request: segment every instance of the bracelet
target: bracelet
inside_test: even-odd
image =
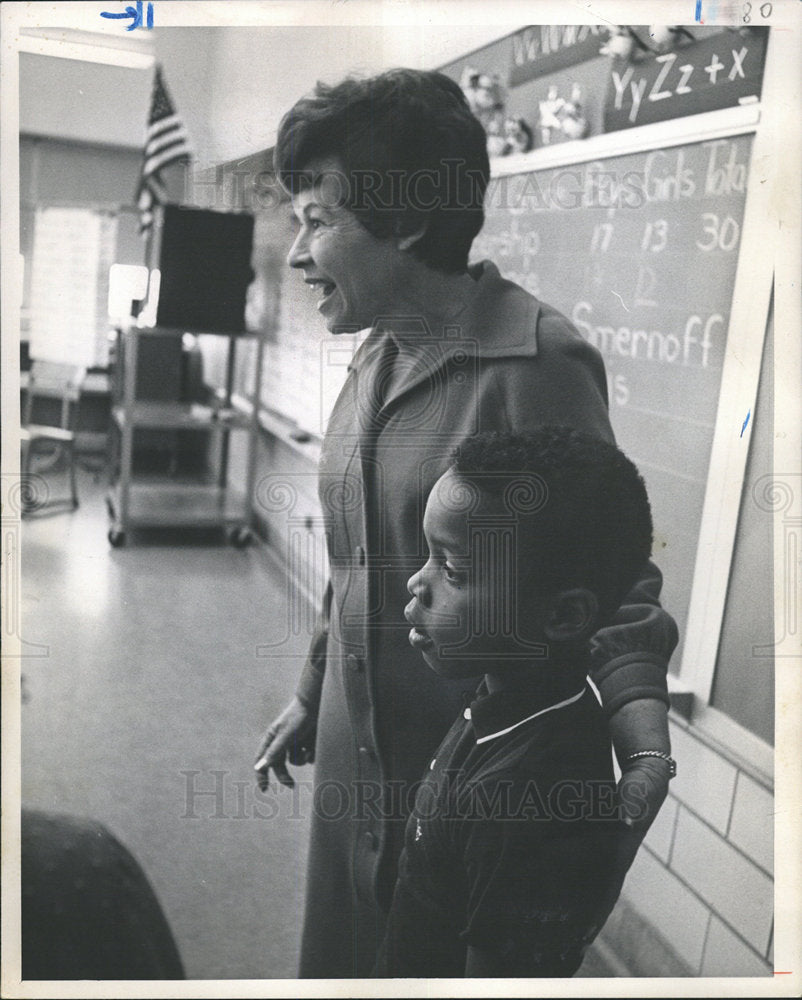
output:
[[[677,775],[677,765],[675,760],[666,752],[655,750],[645,750],[631,754],[626,758],[624,763],[628,763],[637,759],[647,757],[651,757],[660,759],[666,761],[669,765],[670,770],[669,775],[669,780]]]

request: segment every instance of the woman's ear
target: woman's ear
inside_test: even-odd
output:
[[[570,642],[585,641],[596,631],[599,615],[599,604],[596,595],[591,591],[584,588],[575,588],[558,592],[553,598],[544,627],[546,638],[554,642]]]

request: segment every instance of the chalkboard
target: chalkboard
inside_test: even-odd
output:
[[[607,158],[553,169],[530,171],[494,178],[486,202],[487,222],[473,246],[472,259],[491,258],[505,275],[564,313],[602,353],[607,369],[612,424],[619,444],[639,466],[649,489],[655,526],[654,556],[664,575],[664,602],[685,632],[720,387],[751,155],[752,136],[744,135]],[[672,668],[681,661],[678,649]]]

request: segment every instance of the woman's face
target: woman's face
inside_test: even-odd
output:
[[[336,159],[328,158],[310,163],[305,169],[316,178],[314,185],[296,194],[292,199],[293,210],[301,227],[287,257],[288,266],[304,270],[304,280],[318,295],[318,309],[332,333],[351,332],[374,326],[377,317],[392,316],[401,300],[405,256],[393,239],[379,239],[366,230],[353,213],[341,204],[347,193],[347,179]]]

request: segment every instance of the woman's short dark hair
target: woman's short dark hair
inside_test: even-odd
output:
[[[470,246],[484,221],[483,200],[490,175],[484,128],[471,112],[457,83],[440,72],[395,69],[368,79],[347,78],[335,86],[318,83],[312,96],[300,99],[280,122],[274,157],[276,171],[281,183],[292,195],[315,182],[307,168],[316,160],[327,157],[338,159],[344,171],[344,205],[353,211],[368,231],[380,238],[413,234],[426,222],[425,232],[409,251],[433,268],[451,273],[465,271]]]

